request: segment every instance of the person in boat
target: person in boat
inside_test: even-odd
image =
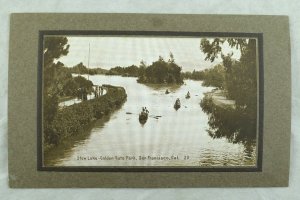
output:
[[[186,93],[186,98],[190,98],[190,92],[188,91],[187,95]]]
[[[142,107],[142,113],[147,114],[149,113],[148,109],[146,107]]]
[[[148,118],[148,114],[149,112],[146,107],[142,107],[142,111],[139,116],[139,119],[142,120],[147,119]]]
[[[142,107],[142,111],[139,115],[139,120],[141,124],[147,123],[146,122],[148,118],[148,114],[149,112],[146,107]]]
[[[174,107],[177,111],[181,106],[179,98],[177,98],[175,102]]]

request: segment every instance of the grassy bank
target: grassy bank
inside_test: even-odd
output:
[[[124,88],[111,86],[109,85],[104,85],[107,89],[106,95],[90,100],[69,106],[61,110],[59,110],[51,124],[44,124],[44,150],[46,151],[58,144],[66,138],[74,136],[82,132],[94,121],[101,118],[106,115],[112,112],[121,106],[125,101],[127,97],[126,93]]]

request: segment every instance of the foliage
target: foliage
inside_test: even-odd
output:
[[[95,75],[96,74],[103,74],[107,73],[108,70],[100,68],[87,68],[82,62],[72,67],[68,68],[68,69],[70,73],[83,74]]]
[[[170,59],[166,62],[160,55],[158,60],[152,63],[151,65],[144,68],[144,67],[141,62],[141,65],[144,70],[144,72],[139,74],[138,82],[143,83],[169,83],[182,84],[183,82],[183,78],[181,74],[181,67],[178,66],[175,62],[175,61],[174,57],[172,53],[170,53]]]
[[[44,61],[43,63],[45,68],[51,67],[51,66],[54,62],[54,60],[59,58],[68,54],[69,50],[69,45],[67,45],[67,43],[68,41],[66,37],[53,36],[49,36],[44,38]]]
[[[206,60],[213,61],[220,53],[223,61],[224,71],[224,75],[222,87],[227,95],[228,98],[234,100],[236,105],[236,111],[224,111],[214,105],[205,98],[201,101],[201,106],[204,111],[210,114],[209,120],[211,129],[216,131],[209,133],[215,137],[223,136],[223,132],[228,132],[238,134],[238,136],[248,138],[255,138],[256,130],[257,100],[257,84],[256,43],[256,39],[221,39],[217,38],[212,41],[205,39],[201,40],[201,49],[206,55]],[[232,54],[224,55],[222,52],[222,46],[226,41],[230,47],[234,47],[240,50],[241,56],[239,60],[232,60]],[[228,114],[231,116],[226,116]]]
[[[122,67],[118,66],[110,69],[106,74],[107,75],[118,75],[130,77],[138,77],[139,73],[139,67],[136,66],[136,65],[132,65],[127,67]]]
[[[241,53],[242,52],[247,48],[247,40],[245,39],[226,38],[216,38],[212,40],[213,41],[206,39],[202,39],[200,44],[200,48],[206,55],[206,56],[205,60],[209,60],[212,62],[216,59],[221,52],[222,54],[222,47],[221,47],[226,41],[230,47],[233,48],[240,49]]]
[[[79,76],[73,78],[75,85],[76,88],[75,88],[77,92],[79,88],[84,88],[86,89],[88,93],[92,92],[92,90],[93,82],[89,80],[88,81],[85,77]]]
[[[240,49],[241,53],[241,58],[237,61],[231,58],[232,55],[225,55],[221,54],[223,61],[223,65],[225,69],[225,83],[224,88],[228,93],[228,97],[236,101],[237,106],[250,108],[256,110],[257,93],[257,89],[256,64],[256,39],[220,39],[216,38],[211,44],[207,39],[202,39],[201,44],[201,48],[203,52],[207,54],[206,60],[207,59],[213,60],[222,50],[220,45],[227,41],[231,47],[235,47]]]
[[[182,75],[184,79],[200,80],[204,80],[204,69],[203,71],[199,71],[193,70],[193,72],[183,72]]]
[[[44,140],[44,144],[46,148],[58,144],[62,139],[78,133],[84,129],[92,120],[101,118],[102,116],[111,112],[116,107],[120,106],[126,100],[126,94],[124,89],[111,86],[107,86],[108,90],[107,94],[98,98],[70,106],[59,110],[58,107],[59,98],[66,96],[73,96],[78,95],[79,88],[84,88],[84,91],[91,92],[92,90],[93,83],[81,76],[78,76],[73,78],[71,73],[77,70],[81,73],[96,73],[100,70],[95,68],[95,71],[90,71],[81,63],[80,63],[72,68],[65,67],[63,63],[59,62],[55,63],[55,60],[63,56],[68,54],[69,45],[67,45],[67,37],[61,37],[53,36],[45,38],[44,45],[43,80],[43,118]]]
[[[88,91],[92,89],[92,82],[87,80],[83,77],[79,77],[73,78],[71,73],[68,68],[65,67],[63,63],[60,62],[54,63],[55,60],[68,53],[69,45],[67,45],[67,37],[54,37],[46,37],[44,43],[44,48],[43,77],[43,121],[45,141],[52,143],[56,140],[56,135],[55,131],[58,128],[53,125],[57,124],[57,120],[64,121],[63,119],[60,119],[61,113],[58,109],[59,98],[66,96],[73,96],[77,95],[78,88],[85,87]],[[66,119],[74,117],[70,114],[66,114]],[[82,115],[86,115],[88,111],[82,110]],[[67,123],[66,127],[70,128]],[[51,133],[53,135],[50,137]]]
[[[203,81],[202,85],[205,86],[209,86],[216,87],[222,89],[224,88],[225,80],[225,70],[223,66],[224,65],[219,64],[213,67],[214,68],[207,69],[200,71],[186,72],[182,73],[183,78],[188,79],[197,80],[201,80]]]
[[[127,96],[124,88],[110,86],[106,85],[105,87],[108,88],[106,95],[101,96],[97,98],[69,106],[58,111],[54,118],[52,123],[44,126],[44,142],[45,146],[51,146],[56,145],[62,141],[65,138],[78,134],[84,130],[90,123],[92,120],[99,119],[105,115],[109,114],[111,112],[115,109],[121,106],[124,101],[125,101]]]
[[[224,65],[226,69],[226,90],[227,88],[229,98],[234,99],[236,102],[237,106],[241,107],[245,107],[248,111],[252,113],[252,118],[256,117],[257,91],[257,83],[256,52],[256,42],[254,39],[250,39],[247,47],[242,54],[240,60],[236,62],[228,62]],[[228,60],[231,58],[227,56],[223,58]]]
[[[49,76],[50,73],[51,75],[51,79],[48,79],[44,80],[44,89],[49,89],[47,90],[51,92],[51,90],[53,95],[59,97],[57,98],[68,96],[76,96],[78,92],[79,88],[84,88],[90,93],[92,90],[93,83],[85,78],[81,76],[73,77],[68,68],[64,66],[64,64],[60,62],[56,63],[58,64],[53,64],[51,70],[48,70],[48,74],[44,74],[44,76]]]
[[[64,55],[68,54],[69,45],[67,45],[67,37],[62,37],[50,36],[44,38],[43,61],[43,100],[44,124],[51,124],[53,119],[56,114],[58,106],[58,99],[61,94],[62,89],[64,86],[61,80],[68,80],[72,77],[65,73],[61,73],[63,64],[59,62],[54,64],[55,59],[57,59]]]
[[[146,72],[147,65],[145,61],[141,60],[140,63],[139,68],[139,72],[138,77],[140,77],[144,76],[145,70]]]
[[[223,66],[219,64],[214,67],[209,69],[206,69],[202,72],[204,73],[203,77],[203,81],[202,85],[205,86],[211,86],[216,87],[222,89],[224,88],[225,76],[225,71]]]
[[[214,104],[212,98],[207,94],[201,101],[200,105],[203,111],[208,114],[209,118],[208,125],[209,123],[210,128],[208,131],[209,135],[213,138],[219,138],[223,137],[227,138],[231,142],[236,143],[240,142],[245,143],[250,143],[255,140],[256,136],[256,120],[249,120],[249,115],[246,110],[239,108],[238,107],[234,108],[230,106],[224,107],[218,106]]]

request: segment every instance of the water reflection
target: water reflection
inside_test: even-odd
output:
[[[163,90],[167,91],[168,89],[168,93],[165,92],[165,94],[174,93],[180,89],[181,85],[179,84],[157,84],[145,83],[147,84],[143,84],[146,86],[152,89],[152,90],[159,91]]]
[[[208,114],[208,120],[209,128],[207,131],[210,137],[215,138],[226,138],[229,142],[234,143],[242,143],[245,147],[244,153],[246,158],[252,157],[255,150],[256,136],[256,119],[247,109],[241,108],[236,108],[235,106],[225,105],[217,105],[213,100],[212,95],[206,95],[202,100],[200,104],[203,111]]]
[[[92,123],[85,131],[81,133],[68,138],[69,139],[65,140],[57,146],[49,151],[50,152],[45,152],[44,157],[44,165],[47,166],[54,166],[59,164],[60,163],[64,162],[65,158],[71,157],[74,152],[73,150],[77,147],[82,145],[90,140],[90,133],[92,129],[101,130],[104,126],[104,124],[110,120],[111,116],[112,115],[105,115],[100,119]]]

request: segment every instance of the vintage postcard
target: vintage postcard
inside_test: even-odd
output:
[[[288,18],[280,16],[239,16],[193,15],[93,14],[13,14],[11,24],[9,118],[9,135],[10,183],[12,187],[162,187],[253,186],[284,186],[288,185],[290,117],[290,66]],[[25,95],[25,100],[18,100],[17,85],[23,85],[21,93]],[[24,33],[20,38],[20,29]]]

